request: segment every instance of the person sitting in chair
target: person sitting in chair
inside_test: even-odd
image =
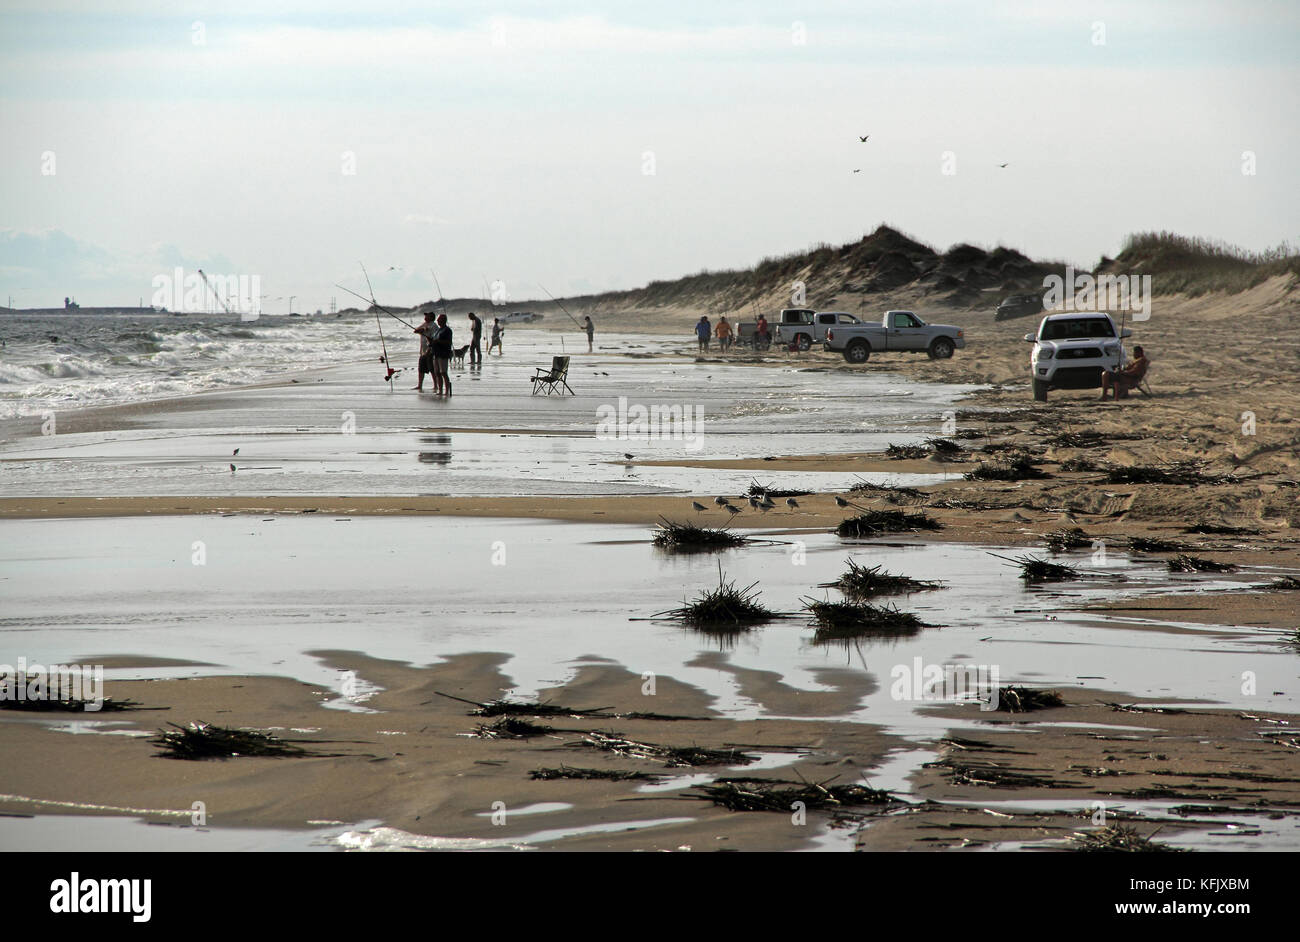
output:
[[[1106,399],[1108,391],[1113,387],[1115,399],[1127,398],[1129,390],[1137,387],[1142,381],[1147,371],[1149,363],[1141,346],[1137,344],[1134,348],[1135,358],[1125,367],[1116,371],[1104,371],[1102,375],[1102,388],[1101,399]]]

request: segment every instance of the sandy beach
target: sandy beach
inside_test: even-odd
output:
[[[31,757],[0,769],[0,812],[6,846],[49,846],[67,816],[92,835],[123,820],[173,824],[148,830],[148,847],[180,847],[196,800],[207,810],[202,833],[320,848],[887,850],[1062,848],[1105,814],[1182,848],[1300,849],[1296,592],[1273,586],[1300,571],[1296,510],[1297,442],[1293,300],[1277,284],[1249,298],[1170,299],[1137,336],[1153,353],[1152,396],[1098,404],[1095,391],[1063,392],[1033,404],[1023,380],[1028,324],[965,314],[970,345],[950,361],[884,355],[856,368],[827,353],[697,358],[688,343],[650,335],[680,323],[675,311],[636,320],[643,333],[602,336],[593,355],[573,355],[574,397],[529,397],[527,375],[557,350],[554,331],[516,330],[510,356],[459,376],[450,401],[386,389],[369,363],[340,366],[245,389],[58,415],[58,434],[42,436],[37,418],[4,422],[0,503],[4,662],[103,664],[107,695],[142,709],[93,715],[0,711],[0,751]],[[934,626],[904,637],[820,643],[801,600],[832,597],[846,557],[943,585],[892,600]],[[1064,705],[1022,714],[895,696],[893,676],[917,663],[998,666],[1002,683],[1060,691]],[[890,793],[882,805],[807,814],[744,812],[717,806],[699,787],[730,777],[864,784]],[[186,763],[161,757],[150,739],[163,724],[200,722],[272,732],[318,755]],[[721,635],[690,631],[660,614],[718,583],[719,569],[786,616],[752,630]],[[599,434],[597,410],[620,401],[701,406],[701,436],[638,443]],[[504,697],[603,712],[536,719],[550,729],[528,738],[480,738],[472,706],[438,694],[484,703]],[[648,543],[664,520],[728,528],[757,542],[718,554],[668,555]],[[597,749],[599,738],[734,751],[730,762],[689,767]],[[940,527],[845,540],[832,532],[846,517],[874,509],[925,513]],[[1114,483],[1110,467],[1166,467],[1189,458],[1202,462],[1203,484]],[[1031,553],[1079,567],[1083,579],[1027,586],[1006,558]],[[962,475],[1013,451],[1028,452],[1045,478],[976,481]],[[1170,573],[1171,552],[1134,549],[1132,538],[1172,540],[1180,552],[1235,567],[1225,572]],[[642,773],[628,781],[530,778],[535,771],[565,767]],[[892,460],[885,449],[941,437],[960,450]],[[751,483],[800,495],[755,509],[740,497]],[[1046,535],[1077,526],[1080,547],[1048,556]],[[1247,300],[1254,313],[1247,329],[1220,329]],[[734,515],[713,502],[719,494],[742,504]]]

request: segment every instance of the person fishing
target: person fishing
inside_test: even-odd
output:
[[[590,316],[588,315],[584,317],[584,327],[588,341],[588,353],[593,352],[594,325]]]
[[[499,318],[494,318],[494,323],[488,349],[489,354],[495,346],[499,355],[503,355],[502,345],[502,341],[504,330]]]
[[[434,369],[433,373],[434,393],[449,396],[453,393],[449,373],[449,367],[453,349],[453,334],[445,313],[438,315],[436,322],[437,326],[431,337],[431,344]]]
[[[482,357],[481,345],[482,321],[474,312],[469,312],[468,317],[471,323],[471,341],[469,349],[469,357],[471,366],[478,363],[481,367]]]
[[[432,348],[432,334],[436,331],[437,326],[434,320],[434,310],[429,310],[424,313],[424,322],[418,327],[414,328],[413,332],[421,335],[421,341],[420,352],[417,365],[418,374],[416,391],[422,392],[425,373],[434,374],[434,366]]]

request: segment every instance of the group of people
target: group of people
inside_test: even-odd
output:
[[[721,352],[727,352],[736,340],[736,332],[725,316],[721,317],[716,327],[711,325],[707,316],[702,315],[695,327],[700,352],[708,353],[711,338],[716,336]],[[766,318],[761,313],[755,322],[754,341],[755,347],[760,349],[770,346],[771,338]]]
[[[424,322],[413,331],[421,336],[421,345],[418,363],[418,374],[416,390],[422,392],[425,374],[431,375],[434,395],[452,395],[449,367],[454,352],[453,329],[448,325],[446,313],[436,314],[432,309],[424,313]],[[471,340],[465,351],[472,366],[482,364],[481,338],[483,330],[482,320],[473,311],[466,316],[470,322]],[[495,348],[499,356],[503,354],[503,341],[504,327],[499,318],[494,318],[488,353]]]

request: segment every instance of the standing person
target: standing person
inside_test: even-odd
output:
[[[471,366],[478,363],[481,367],[482,357],[481,345],[482,321],[474,312],[469,312],[468,317],[471,323],[471,329],[472,333],[469,353],[469,357]]]
[[[724,315],[720,320],[716,328],[716,334],[718,338],[721,351],[725,353],[731,347],[732,328]]]
[[[710,337],[712,333],[712,329],[707,317],[702,315],[695,328],[699,344],[699,352],[708,352]]]
[[[594,325],[589,315],[584,317],[584,328],[588,339],[589,353],[593,352]]]
[[[430,310],[424,313],[424,322],[412,331],[421,335],[421,346],[417,365],[418,377],[416,390],[422,392],[425,373],[433,374],[434,370],[431,336],[437,328],[434,318],[434,312]]]
[[[757,321],[756,332],[756,338],[764,350],[770,347],[770,337],[768,324],[764,315],[760,314]]]
[[[431,336],[431,344],[434,367],[433,376],[435,393],[451,396],[452,388],[449,375],[449,366],[453,348],[453,329],[448,325],[445,313],[437,316],[437,328]]]
[[[489,354],[495,346],[499,355],[502,355],[502,339],[504,331],[499,318],[494,318],[494,323],[488,349]]]

